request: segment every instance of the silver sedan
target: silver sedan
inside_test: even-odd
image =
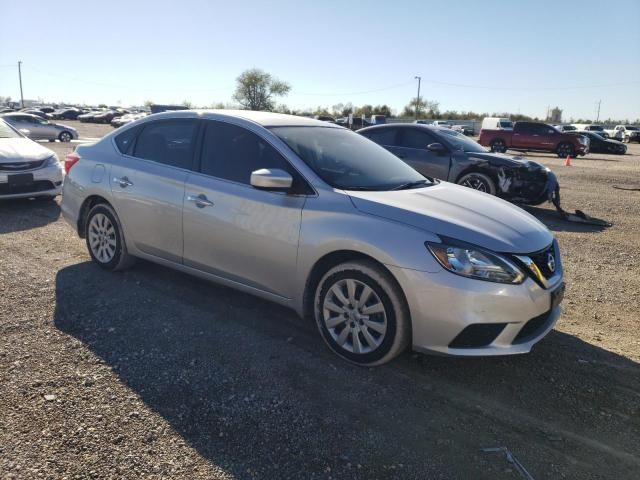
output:
[[[21,112],[2,114],[2,118],[8,123],[20,130],[28,131],[27,136],[34,140],[46,140],[53,141],[58,140],[62,142],[70,142],[71,140],[78,139],[78,134],[76,129],[67,125],[53,123],[46,119],[41,118],[38,116]]]
[[[383,364],[410,346],[419,351],[468,356],[526,353],[552,329],[559,316],[565,283],[557,243],[543,224],[521,209],[495,197],[459,186],[426,178],[381,147],[356,133],[328,123],[294,116],[248,111],[186,111],[155,114],[118,129],[93,145],[81,145],[65,162],[70,169],[63,188],[62,214],[86,242],[91,259],[106,270],[124,269],[140,257],[289,306],[302,316],[313,318],[324,341],[335,353],[361,366]]]
[[[61,193],[63,180],[63,169],[55,153],[26,137],[21,133],[0,119],[0,200],[5,199],[40,197],[51,198]]]

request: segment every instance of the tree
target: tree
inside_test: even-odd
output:
[[[286,96],[291,88],[289,84],[274,78],[269,74],[259,69],[253,69],[243,72],[237,79],[237,84],[233,99],[242,105],[245,109],[254,110],[272,110],[276,107],[275,97]]]
[[[376,115],[383,115],[386,117],[391,117],[392,115],[391,109],[385,104],[383,105],[378,105],[373,108],[373,112],[372,113]]]
[[[181,105],[187,107],[189,109],[193,108],[193,103],[187,100],[184,100]]]
[[[424,116],[432,118],[439,115],[439,102],[435,101],[431,101],[426,99],[420,98],[419,103],[417,97],[414,97],[409,104],[405,106],[402,116],[407,117],[415,117],[415,111],[417,105],[418,107],[418,116]]]
[[[152,105],[155,103],[151,100],[146,100],[143,105],[144,105],[145,109],[146,110],[150,110],[151,105]]]

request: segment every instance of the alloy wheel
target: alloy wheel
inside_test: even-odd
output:
[[[489,192],[489,188],[484,179],[475,175],[471,174],[466,176],[464,180],[460,184],[460,185],[480,191],[485,193]]]
[[[381,299],[370,286],[359,280],[349,278],[336,281],[328,290],[324,300],[322,310],[324,323],[330,335],[340,348],[355,354],[365,354],[376,350],[384,340],[387,330],[387,313]]]
[[[62,132],[59,137],[60,141],[63,142],[70,142],[71,140],[71,135],[67,132]]]
[[[112,223],[108,217],[101,213],[96,213],[91,219],[88,230],[89,244],[94,257],[101,263],[108,263],[113,259],[116,252],[116,232]]]

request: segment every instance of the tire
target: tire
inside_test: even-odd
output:
[[[372,261],[354,260],[337,265],[326,272],[316,287],[314,295],[314,316],[321,336],[332,351],[348,361],[361,366],[373,366],[387,363],[404,351],[410,343],[410,318],[408,309],[400,288],[390,274]],[[357,306],[363,295],[367,295],[363,306]]]
[[[506,143],[501,139],[497,139],[492,141],[490,145],[491,149],[492,152],[499,153],[505,153],[507,150]]]
[[[135,262],[135,258],[128,254],[121,225],[115,212],[108,204],[99,204],[91,208],[87,217],[85,228],[85,238],[87,247],[92,260],[105,270],[114,271],[122,270],[129,267]]]
[[[572,158],[576,158],[575,150],[573,146],[569,143],[562,143],[560,144],[559,144],[556,150],[557,155],[561,158],[566,158],[569,154]]]
[[[59,134],[58,138],[60,141],[61,142],[66,143],[71,141],[73,137],[71,133],[67,131],[63,131]]]
[[[492,179],[486,174],[478,172],[471,172],[461,176],[458,180],[457,184],[479,191],[493,195],[496,195],[496,185],[493,179]]]

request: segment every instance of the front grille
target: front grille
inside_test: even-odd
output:
[[[551,314],[551,310],[539,316],[529,320],[523,327],[514,339],[512,343],[515,344],[520,344],[525,343],[536,338],[546,327]]]
[[[0,195],[9,195],[18,194],[35,193],[48,190],[55,188],[53,183],[50,181],[35,181],[29,184],[23,185],[11,185],[7,183],[0,183]]]
[[[28,161],[20,162],[4,163],[0,163],[0,171],[4,171],[13,172],[30,170],[35,169],[40,167],[44,164],[45,160],[41,160],[39,161]]]
[[[486,346],[492,343],[503,330],[507,323],[492,323],[490,324],[473,324],[466,327],[449,345],[450,348],[478,348]]]
[[[530,257],[546,279],[551,278],[555,273],[555,269],[553,272],[548,264],[550,259],[549,255],[550,253],[553,258],[554,263],[555,261],[556,269],[559,261],[556,257],[555,246],[553,243],[548,247],[541,251],[527,255]]]

